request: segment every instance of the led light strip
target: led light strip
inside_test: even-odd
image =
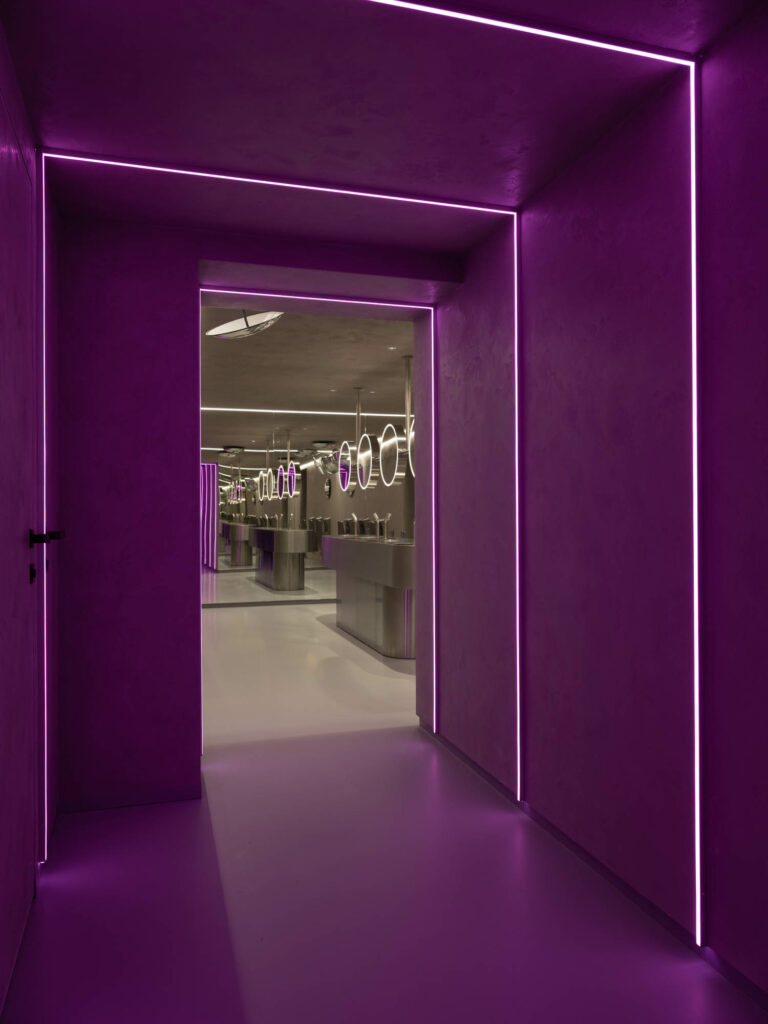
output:
[[[579,36],[402,0],[366,0],[368,2],[519,33],[623,54],[688,68],[690,105],[690,179],[691,313],[692,538],[693,582],[692,608],[693,630],[693,678],[694,802],[695,940],[698,947],[703,942],[701,842],[701,753],[699,539],[698,440],[698,367],[697,166],[697,69],[694,59]],[[517,694],[517,798],[521,801],[523,792],[522,765],[519,605],[520,584],[519,577],[519,441],[516,433],[515,446],[516,507],[516,541],[517,563],[516,572]],[[518,399],[518,332],[517,251],[516,247],[515,313],[515,392]],[[516,400],[516,425],[519,431],[518,404]]]
[[[701,828],[701,748],[700,663],[699,553],[698,429],[698,254],[697,139],[697,66],[691,62],[689,70],[690,114],[690,175],[691,197],[690,221],[691,241],[691,372],[692,401],[691,405],[692,449],[692,511],[693,601],[693,652],[694,762],[695,908],[695,937],[697,946],[701,946],[703,941],[702,899]]]
[[[573,43],[584,46],[665,62],[682,66],[689,66],[692,62],[689,58],[596,40],[567,33],[549,30],[502,20],[459,12],[453,10],[400,0],[368,0],[368,2],[442,17],[554,40]]]
[[[209,447],[201,446],[201,451],[212,451],[224,454],[226,448],[220,447]],[[250,453],[266,453],[268,449],[256,449],[244,448],[243,451]],[[332,449],[317,449],[317,454],[332,454]],[[268,450],[277,453],[287,453],[288,449],[273,448]],[[253,469],[258,467],[240,467]]]
[[[42,375],[41,417],[42,481],[42,533],[47,533],[48,512],[47,501],[48,458],[47,453],[47,269],[47,209],[46,158],[44,153],[41,159],[41,216],[42,238],[41,247],[42,269],[42,309],[41,313],[42,347],[41,369]],[[48,604],[47,571],[42,576],[42,612],[43,634],[42,644],[43,706],[43,782],[42,864],[48,859],[48,827],[49,805],[48,778],[49,774],[48,755],[48,710],[49,706],[48,681]]]
[[[270,414],[318,416],[345,417],[354,417],[356,413],[347,411],[338,411],[299,410],[283,409],[251,408],[221,407],[209,407],[201,406],[201,412],[259,414]],[[365,417],[392,419],[403,414],[394,413],[381,413],[365,412]]]
[[[312,193],[337,195],[360,199],[369,199],[438,208],[459,210],[475,213],[514,216],[514,212],[509,207],[431,199],[417,196],[406,196],[340,187],[314,185],[298,182],[254,177],[151,164],[135,163],[107,158],[82,156],[77,154],[52,151],[46,151],[43,158],[133,170],[213,180]],[[369,301],[368,305],[383,305]]]

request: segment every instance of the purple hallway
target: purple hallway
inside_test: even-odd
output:
[[[408,679],[392,683],[393,670],[359,647],[353,669],[341,680],[337,665],[346,655],[325,605],[302,608],[302,640],[290,654],[271,656],[269,642],[247,639],[256,624],[281,641],[293,626],[288,607],[205,610],[206,668],[218,681],[205,705],[209,726],[202,801],[62,816],[54,834],[51,857],[28,928],[2,1022],[202,1022],[427,1020],[507,1022],[511,1017],[526,1022],[563,1020],[751,1024],[765,1019],[764,1012],[614,887],[417,727],[408,704]],[[268,663],[267,679],[279,678],[288,691],[277,706],[269,685],[245,692],[241,659],[256,655]],[[311,668],[320,660],[337,683],[327,692]],[[309,705],[317,734],[304,735],[309,720],[291,710]],[[249,740],[238,723],[247,712],[259,733]]]
[[[592,1021],[724,1023],[768,1020],[768,644],[766,640],[768,380],[764,278],[768,272],[768,13],[758,0],[471,0],[466,4],[401,0],[134,0],[127,6],[60,0],[0,0],[0,985],[1,1024],[124,1021]]]

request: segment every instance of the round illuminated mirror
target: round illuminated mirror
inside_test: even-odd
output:
[[[266,492],[267,500],[272,501],[276,495],[275,484],[275,477],[272,469],[270,467],[266,472]]]
[[[287,494],[290,499],[300,493],[300,477],[295,463],[291,461],[288,466],[287,475]]]
[[[285,494],[285,471],[284,466],[280,465],[277,472],[277,497],[281,500]]]
[[[257,483],[258,495],[259,501],[263,502],[265,500],[266,492],[266,473],[262,470],[258,476]]]
[[[354,489],[354,484],[352,483],[353,465],[353,448],[348,441],[344,441],[340,447],[339,452],[339,484],[342,491],[346,493],[353,493]]]
[[[362,490],[373,489],[378,481],[379,471],[378,459],[374,454],[372,438],[366,433],[360,438],[357,456],[357,480]]]
[[[379,448],[379,468],[382,484],[387,487],[402,483],[406,473],[405,455],[406,451],[406,439],[405,434],[399,432],[393,424],[389,423],[385,427],[380,439]]]
[[[411,473],[415,477],[414,433],[415,429],[414,425],[414,421],[412,418],[408,435],[408,461]]]

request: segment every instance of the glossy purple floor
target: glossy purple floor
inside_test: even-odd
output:
[[[176,1024],[203,1024],[430,1021],[536,1024],[569,1022],[739,1024],[766,1020],[764,1012],[668,934],[609,883],[511,805],[472,771],[408,722],[407,677],[334,632],[322,607],[217,610],[206,613],[207,674],[213,672],[220,644],[222,673],[207,702],[214,733],[206,755],[204,801],[68,816],[59,820],[2,1024]],[[286,698],[277,706],[264,688],[264,713],[282,719],[248,740],[225,726],[228,679],[235,685],[237,635],[250,661],[256,634],[272,635],[296,622],[291,671],[278,681]],[[313,677],[323,734],[308,735],[299,707],[293,736],[290,729],[290,692],[307,702]],[[344,661],[346,646],[362,693],[328,685],[328,671]],[[232,703],[241,717],[245,705],[259,709],[259,688]],[[328,731],[334,705],[339,708],[340,731]]]

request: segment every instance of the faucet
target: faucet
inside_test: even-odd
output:
[[[379,538],[379,529],[380,519],[377,513],[372,513],[375,526],[375,534],[378,541]]]
[[[392,513],[390,512],[386,514],[386,515],[383,521],[383,535],[385,542],[388,538],[388,526],[390,519],[391,521]]]
[[[353,533],[356,536],[358,532],[358,516],[353,512],[350,514],[354,524]]]

